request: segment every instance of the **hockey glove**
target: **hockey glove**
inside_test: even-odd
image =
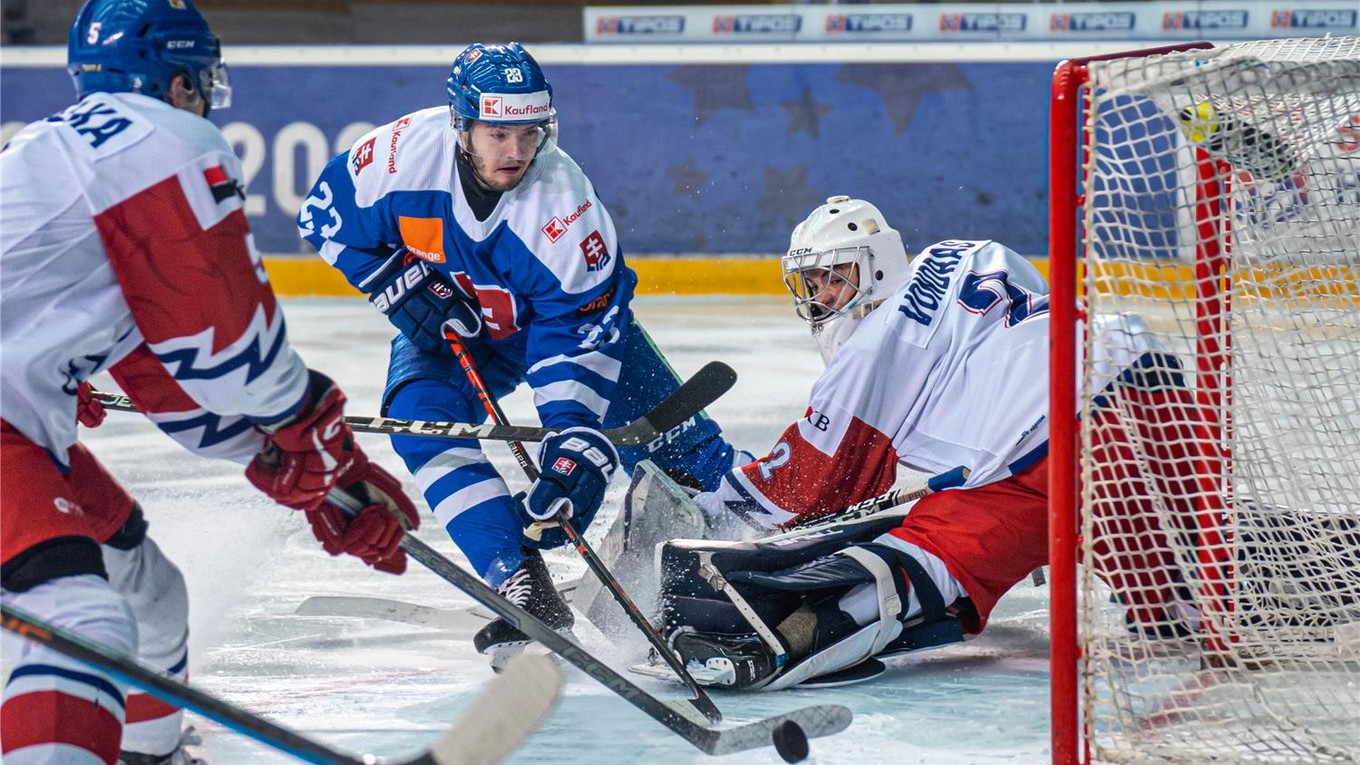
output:
[[[88,428],[95,428],[102,424],[106,416],[106,411],[102,404],[93,396],[94,392],[92,385],[87,381],[79,384],[77,388],[77,419],[80,424]]]
[[[305,514],[315,536],[321,543],[324,550],[333,556],[343,553],[356,556],[377,570],[395,574],[403,574],[407,565],[407,554],[399,548],[404,532],[419,527],[419,516],[414,504],[403,492],[399,480],[376,464],[368,462],[359,480],[344,487],[344,491],[366,503],[363,509],[351,519],[328,498]]]
[[[405,553],[397,549],[403,530],[417,528],[420,519],[412,501],[403,494],[398,481],[377,465],[370,464],[343,418],[345,396],[329,378],[312,370],[308,401],[296,415],[282,424],[263,429],[270,436],[264,449],[249,464],[245,473],[250,482],[280,504],[303,511],[324,548],[333,555],[343,552],[355,555],[379,569],[399,574],[405,567]],[[364,509],[351,521],[327,502],[326,494],[338,486],[366,501]]]
[[[371,305],[384,314],[395,327],[422,351],[447,355],[449,351],[444,335],[445,325],[464,338],[476,337],[482,329],[480,305],[466,293],[404,247],[398,249],[382,266],[359,285],[360,289],[368,294]]]
[[[617,452],[611,443],[598,431],[581,426],[555,433],[543,441],[539,455],[542,474],[530,488],[525,502],[515,504],[522,524],[527,528],[536,523],[555,519],[561,510],[574,520],[575,530],[584,533],[602,504],[605,492],[619,461]],[[535,540],[532,536],[525,536],[525,544],[540,548],[559,546],[566,541],[564,534],[552,533]]]

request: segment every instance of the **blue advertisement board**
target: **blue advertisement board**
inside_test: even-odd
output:
[[[555,91],[563,148],[585,168],[615,218],[624,248],[630,253],[780,253],[793,226],[830,194],[848,194],[875,201],[912,247],[947,238],[995,238],[1028,255],[1046,251],[1046,179],[1048,88],[1054,62],[827,63],[656,64],[568,63],[544,64]],[[361,65],[231,65],[235,104],[213,116],[242,158],[248,184],[248,212],[261,251],[274,254],[310,252],[297,236],[293,218],[321,165],[371,127],[418,109],[445,103],[446,63]],[[61,109],[72,100],[70,80],[59,66],[0,67],[0,112],[7,137],[22,124]],[[896,24],[897,20],[857,18],[853,25]]]

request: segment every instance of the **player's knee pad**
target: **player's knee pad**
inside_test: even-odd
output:
[[[0,716],[0,733],[6,762],[31,757],[33,762],[62,761],[74,754],[94,761],[113,762],[118,755],[124,719],[124,689],[102,672],[44,646],[5,630],[0,638],[4,655],[13,668],[5,686],[3,712]],[[100,576],[89,574],[57,578],[21,592],[3,590],[4,603],[119,653],[132,654],[138,638],[133,615],[125,600]],[[82,731],[78,744],[70,741],[69,731]]]
[[[139,630],[139,655],[145,661],[165,671],[173,672],[184,663],[188,629],[188,594],[184,578],[178,567],[167,558],[153,539],[143,536],[141,543],[126,550],[105,546],[103,551],[110,584],[126,599],[136,618]]]

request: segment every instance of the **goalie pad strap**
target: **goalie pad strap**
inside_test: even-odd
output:
[[[911,555],[885,545],[871,543],[860,546],[867,551],[872,551],[880,560],[896,562],[909,581],[921,607],[921,618],[923,622],[928,623],[939,621],[947,616],[944,600],[938,586],[918,559]],[[904,608],[893,614],[897,619],[905,621],[908,615]]]

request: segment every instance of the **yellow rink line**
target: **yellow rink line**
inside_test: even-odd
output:
[[[649,295],[675,294],[684,295],[730,294],[745,295],[785,295],[778,257],[636,257],[627,262],[639,275],[638,294]],[[317,257],[265,256],[264,262],[277,294],[284,296],[358,296],[358,292],[350,286],[341,274]]]

